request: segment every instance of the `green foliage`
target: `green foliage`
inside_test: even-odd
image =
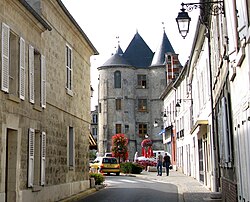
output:
[[[99,173],[90,173],[90,179],[92,176],[95,180],[95,185],[101,185],[105,180],[105,179],[103,175]]]
[[[94,160],[96,157],[96,150],[89,150],[89,160]]]
[[[140,174],[142,172],[143,168],[142,166],[136,163],[128,162],[124,162],[126,163],[121,163],[120,166],[121,172],[126,173],[136,174]]]

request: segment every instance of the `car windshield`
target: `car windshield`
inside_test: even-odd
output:
[[[103,163],[117,164],[117,159],[113,158],[103,158]]]

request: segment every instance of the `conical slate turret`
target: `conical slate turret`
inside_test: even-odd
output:
[[[115,66],[120,67],[126,67],[131,66],[128,61],[125,61],[127,60],[123,58],[123,52],[120,46],[119,44],[115,54],[111,56],[112,57],[108,59],[101,67],[117,67]]]
[[[164,30],[162,39],[160,44],[155,53],[152,61],[151,66],[160,66],[165,65],[165,54],[168,53],[175,53],[175,52],[165,32],[165,30]]]
[[[150,66],[153,57],[153,53],[152,51],[145,42],[139,34],[138,32],[137,32],[124,53],[124,57],[132,66],[141,68],[142,67],[146,68]]]

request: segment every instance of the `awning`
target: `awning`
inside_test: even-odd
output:
[[[163,135],[161,134],[165,133],[165,129],[161,130],[157,135]]]
[[[91,133],[89,135],[89,148],[92,149],[97,149],[97,144]]]
[[[199,127],[201,128],[198,130],[201,130],[205,127],[206,128],[208,124],[208,120],[197,120],[193,127],[192,128],[190,132],[192,134],[193,134],[195,130]]]

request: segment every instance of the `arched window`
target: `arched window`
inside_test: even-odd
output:
[[[121,72],[119,71],[115,71],[114,74],[114,88],[121,88]]]

